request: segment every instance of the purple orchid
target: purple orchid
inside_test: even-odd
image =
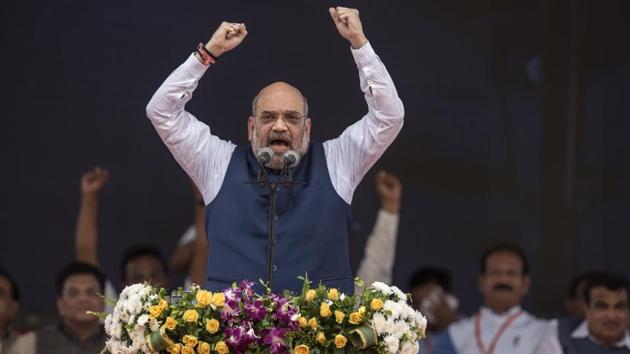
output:
[[[287,330],[282,328],[275,328],[275,327],[267,331],[263,339],[263,343],[270,346],[270,354],[278,354],[288,352],[284,341],[284,337]]]
[[[221,317],[222,321],[227,322],[230,327],[233,323],[241,313],[238,300],[230,300],[226,301],[221,311]]]
[[[252,303],[246,303],[244,307],[244,311],[245,313],[251,320],[260,321],[264,319],[266,313],[266,309],[263,304],[260,300],[256,300]]]

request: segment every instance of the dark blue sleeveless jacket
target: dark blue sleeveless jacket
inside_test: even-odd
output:
[[[349,294],[353,292],[353,277],[349,261],[348,234],[350,219],[350,207],[334,190],[329,174],[322,144],[313,142],[292,174],[293,181],[304,181],[305,185],[295,185],[291,188],[280,187],[277,199],[275,255],[273,261],[273,291],[291,290],[297,293],[301,291],[302,282],[295,277],[307,274],[315,287],[320,281],[325,285]],[[215,291],[227,288],[232,282],[247,279],[257,283],[256,291],[263,291],[257,280],[266,278],[267,264],[269,188],[243,182],[256,180],[259,172],[259,166],[249,146],[238,146],[232,156],[223,183],[217,196],[206,208],[206,226],[209,248],[205,288]],[[268,179],[280,179],[279,175],[268,169]]]
[[[572,338],[571,335],[576,328],[581,324],[582,320],[571,318],[562,318],[558,320],[558,336],[564,354],[604,354],[611,353],[619,354],[630,353],[630,349],[625,347],[621,348],[613,347],[605,348],[596,344],[590,338]]]

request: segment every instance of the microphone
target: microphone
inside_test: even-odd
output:
[[[270,162],[274,154],[272,149],[268,147],[264,147],[260,149],[256,155],[256,157],[258,161],[261,165],[266,166],[266,164]]]
[[[290,151],[285,152],[283,156],[283,162],[286,167],[291,168],[297,166],[300,160],[300,156],[297,152],[293,150],[288,150]]]

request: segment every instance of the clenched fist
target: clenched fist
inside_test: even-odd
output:
[[[393,174],[380,170],[376,177],[377,185],[377,190],[383,209],[391,213],[397,214],[400,210],[402,186],[400,180]]]
[[[107,183],[109,176],[109,172],[105,169],[97,167],[83,174],[81,178],[81,191],[82,195],[89,195],[98,194],[103,187]]]
[[[240,23],[222,22],[213,34],[209,41],[207,42],[206,47],[215,57],[217,57],[237,47],[244,39],[247,35],[246,27],[244,23]]]
[[[359,16],[359,11],[356,9],[341,7],[331,7],[329,10],[331,16],[340,34],[351,43],[352,48],[358,49],[365,45],[368,41],[363,32],[362,25]]]

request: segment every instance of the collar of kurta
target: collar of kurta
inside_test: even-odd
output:
[[[515,306],[509,309],[509,310],[502,313],[497,313],[492,310],[489,308],[485,307],[481,307],[480,312],[482,318],[485,317],[493,318],[493,319],[502,321],[506,319],[508,317],[518,312],[522,311],[524,312],[520,306]]]
[[[572,332],[571,337],[578,339],[587,338],[597,345],[602,346],[601,342],[600,342],[591,335],[588,326],[586,319]],[[626,330],[624,337],[619,341],[613,344],[613,347],[624,348],[630,349],[630,333]]]

